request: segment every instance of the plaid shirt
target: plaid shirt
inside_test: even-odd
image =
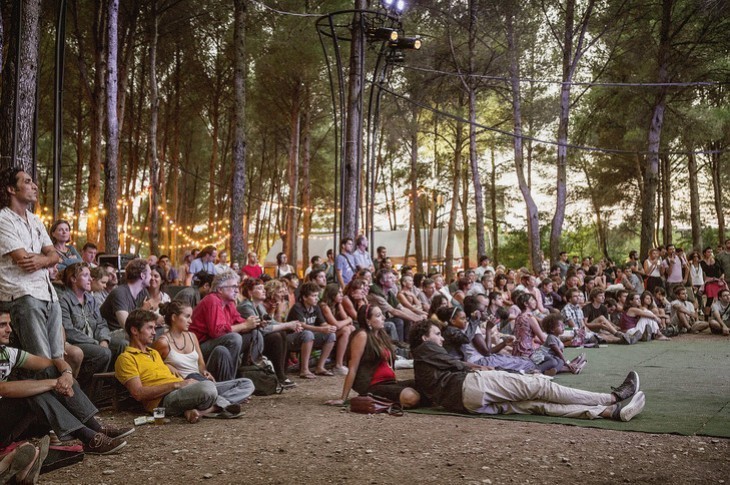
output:
[[[572,321],[576,329],[583,326],[584,322],[584,315],[582,309],[579,305],[575,305],[568,303],[562,308],[561,315],[565,322]]]

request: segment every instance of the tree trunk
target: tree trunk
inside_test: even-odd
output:
[[[246,71],[245,42],[246,0],[234,0],[234,108],[235,114],[233,156],[233,167],[231,193],[231,260],[245,260],[247,249],[247,243],[244,237],[244,213],[246,163],[245,120],[245,87]]]
[[[158,219],[159,213],[158,209],[159,201],[159,182],[158,178],[159,164],[157,149],[157,140],[159,107],[158,86],[156,68],[157,44],[158,40],[159,14],[157,10],[157,0],[153,0],[152,5],[150,34],[149,41],[149,82],[150,96],[149,100],[150,108],[150,123],[148,135],[148,150],[150,177],[150,197],[148,222],[150,247],[150,254],[158,255],[159,236]]]
[[[672,243],[672,234],[671,189],[671,180],[672,176],[671,171],[671,161],[669,155],[662,154],[660,158],[662,165],[662,170],[663,174],[662,179],[662,190],[661,194],[663,203],[662,202],[663,225],[663,244],[667,245]]]
[[[355,13],[353,19],[348,84],[347,113],[345,131],[345,153],[342,165],[343,174],[342,179],[342,199],[340,233],[342,238],[350,237],[355,239],[358,229],[358,210],[360,194],[360,181],[362,162],[363,86],[364,62],[364,39],[365,33],[363,29],[364,20],[359,13]],[[367,6],[366,0],[354,0],[355,10],[364,10]]]
[[[462,248],[463,262],[463,267],[469,267],[470,263],[470,229],[468,205],[469,195],[469,171],[468,166],[464,166],[461,174],[462,188],[463,193],[460,202],[464,227],[463,234]]]
[[[718,222],[718,237],[720,245],[724,245],[726,238],[722,188],[721,183],[721,161],[722,153],[716,152],[710,154],[712,177],[711,177],[713,185],[714,204]],[[712,146],[715,150],[719,148],[719,143],[713,143]]]
[[[470,77],[468,82],[469,88],[469,118],[470,122],[469,129],[469,158],[472,176],[472,181],[474,188],[474,197],[476,224],[477,252],[477,257],[481,256],[486,254],[484,220],[484,212],[483,191],[480,177],[477,153],[476,132],[476,94],[475,79]],[[469,72],[474,74],[475,70],[476,55],[475,50],[477,38],[476,26],[477,22],[477,2],[474,0],[469,0],[469,7],[470,14],[469,27]]]
[[[18,32],[18,19],[21,0],[15,0],[13,4],[10,20],[11,25],[5,66],[0,65],[2,69],[2,96],[0,100],[0,167],[13,166],[21,167],[29,174],[34,175],[36,163],[34,159],[35,135],[35,118],[37,98],[37,81],[39,61],[39,20],[41,12],[41,0],[22,0],[22,7],[23,14],[20,23],[21,32]],[[20,59],[17,58],[18,41],[20,44]],[[14,139],[14,128],[18,137]],[[16,68],[18,76],[16,84]]]
[[[107,101],[106,106],[107,128],[108,132],[106,150],[105,173],[105,207],[107,211],[105,231],[105,252],[113,254],[118,253],[119,246],[118,229],[118,194],[117,189],[119,137],[117,111],[117,95],[118,81],[117,76],[118,22],[119,0],[108,0],[108,17],[107,21],[108,31],[108,37],[106,91]]]
[[[540,236],[538,214],[538,210],[524,176],[522,137],[522,123],[520,93],[520,71],[519,67],[517,39],[513,23],[513,11],[511,7],[507,14],[506,23],[509,58],[509,67],[514,125],[514,160],[519,186],[526,204],[527,216],[529,257],[532,270],[538,274],[542,266],[542,259],[540,249]]]
[[[288,207],[286,211],[286,234],[284,240],[284,251],[293,267],[297,268],[297,254],[298,216],[299,163],[301,116],[301,84],[297,81],[292,98],[292,102],[290,114],[290,138],[288,162],[288,171],[289,192]],[[304,268],[308,264],[304,261]]]
[[[219,62],[218,57],[216,57],[216,70],[215,68],[216,77],[211,109],[212,114],[211,119],[212,128],[211,139],[212,144],[208,172],[208,186],[209,190],[208,199],[208,222],[209,226],[214,228],[217,224],[216,215],[216,183],[218,179],[217,172],[218,165],[219,139],[220,86],[222,76],[217,67]]]
[[[654,231],[656,212],[656,200],[658,185],[659,153],[664,114],[666,106],[666,87],[660,87],[653,103],[650,125],[648,135],[648,153],[645,160],[643,186],[643,195],[641,213],[640,255],[646,255],[654,243]],[[668,68],[669,60],[669,51],[671,47],[670,30],[671,26],[672,0],[662,0],[662,16],[660,28],[658,67],[658,82],[664,83],[669,80]]]
[[[595,0],[589,0],[584,14],[581,18],[581,23],[575,50],[573,46],[573,41],[576,34],[575,23],[576,0],[567,0],[565,7],[565,24],[563,32],[562,53],[562,82],[560,96],[560,106],[558,132],[557,165],[556,208],[552,221],[550,239],[550,256],[551,262],[557,261],[559,258],[562,229],[564,223],[567,198],[567,149],[571,98],[571,83],[581,57],[583,53],[582,47]]]
[[[423,258],[420,217],[420,201],[418,179],[418,108],[414,106],[412,113],[412,119],[410,125],[410,135],[411,195],[411,211],[413,215],[414,241],[417,268],[423,268]]]
[[[303,230],[303,236],[302,241],[303,245],[302,252],[302,260],[304,268],[308,267],[310,258],[309,251],[309,239],[311,230],[313,211],[311,199],[310,179],[311,135],[311,117],[310,112],[312,103],[309,95],[306,96],[307,102],[303,115],[302,150],[302,165],[301,169],[302,183]]]
[[[690,202],[690,217],[691,223],[692,245],[694,250],[702,251],[703,247],[702,235],[701,214],[698,184],[698,171],[696,158],[692,151],[691,147],[688,147],[688,166],[689,180]]]
[[[454,154],[452,189],[452,202],[449,216],[447,236],[447,241],[445,251],[446,279],[449,280],[453,277],[453,269],[454,249],[456,242],[455,234],[456,222],[459,207],[458,203],[459,197],[460,176],[462,169],[463,122],[457,120],[455,127]]]
[[[491,189],[491,201],[492,223],[492,253],[493,267],[499,264],[499,230],[497,204],[496,168],[495,153],[494,145],[491,146],[491,171],[490,175]]]
[[[83,108],[81,92],[79,92],[77,97],[76,126],[76,167],[75,174],[74,195],[73,212],[75,216],[72,222],[73,226],[74,241],[78,239],[79,233],[79,225],[80,219],[77,215],[80,213],[83,194],[82,193],[82,188],[84,145],[83,128],[84,124],[83,119]]]
[[[169,181],[171,188],[170,201],[171,199],[171,206],[170,213],[174,216],[175,225],[180,223],[178,215],[179,207],[179,170],[180,156],[179,149],[180,127],[180,83],[181,75],[180,46],[177,44],[175,53],[174,76],[173,81],[174,85],[173,118],[173,136],[170,160],[171,165],[170,170]],[[170,241],[173,250],[170,251],[170,257],[176,259],[180,253],[177,248],[177,238],[178,232],[172,224],[171,226],[172,231]]]

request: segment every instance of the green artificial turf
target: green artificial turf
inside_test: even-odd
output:
[[[611,345],[605,348],[589,349],[566,349],[566,357],[573,358],[580,352],[585,352],[589,363],[580,375],[560,374],[553,380],[559,384],[597,392],[608,392],[611,386],[618,386],[630,370],[636,370],[640,376],[641,388],[646,394],[646,407],[642,413],[627,423],[602,419],[592,420],[526,415],[500,415],[496,416],[474,415],[469,416],[535,422],[556,423],[617,430],[688,435],[700,435],[730,438],[730,339],[718,336],[704,336],[696,339],[676,338],[669,342],[658,342],[641,343],[631,346]],[[440,409],[416,409],[409,412],[429,414],[453,414]]]

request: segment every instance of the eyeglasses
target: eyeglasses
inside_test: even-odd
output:
[[[236,285],[229,285],[225,286],[220,286],[219,289],[238,289],[238,286]]]

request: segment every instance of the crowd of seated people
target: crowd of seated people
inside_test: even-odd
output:
[[[730,277],[730,240],[715,258],[712,248],[686,256],[674,245],[651,250],[644,261],[632,253],[624,265],[586,257],[569,264],[567,252],[549,269],[533,275],[529,270],[493,267],[488,257],[480,257],[478,268],[463,270],[450,282],[442,272],[421,272],[406,264],[397,271],[383,246],[371,260],[365,236],[342,240],[338,256],[313,257],[301,284],[296,270],[282,253],[268,275],[252,252],[243,266],[212,246],[186,253],[181,267],[174,268],[168,254],[133,259],[123,268],[97,264],[95,246],[86,244],[80,253],[73,248],[69,223],[57,220],[49,234],[26,208],[34,200],[26,189],[34,183],[21,171],[2,174],[4,206],[0,214],[0,299],[9,303],[7,313],[0,313],[0,406],[4,412],[34,413],[57,438],[78,438],[89,453],[115,453],[123,447],[132,428],[114,428],[95,419],[96,409],[86,396],[93,374],[110,371],[147,412],[162,405],[168,416],[184,416],[191,424],[207,416],[236,418],[254,391],[253,382],[238,375],[240,366],[270,366],[285,389],[297,387],[287,374],[295,371],[302,379],[343,376],[342,394],[328,404],[341,405],[352,392],[377,394],[408,407],[433,403],[461,412],[541,413],[584,418],[630,419],[643,409],[644,397],[634,372],[612,393],[595,394],[551,384],[539,375],[582,371],[587,362],[583,354],[570,362],[563,353],[566,346],[636,343],[701,332],[729,335],[730,297],[726,278]],[[16,451],[0,464],[0,475],[17,454],[21,482],[35,473],[34,463],[43,452],[43,445]],[[415,380],[396,379],[397,361],[414,358]],[[0,426],[0,447],[25,436],[29,431]],[[522,386],[524,394],[495,398],[503,386]],[[19,230],[25,221],[38,228],[27,241]]]

